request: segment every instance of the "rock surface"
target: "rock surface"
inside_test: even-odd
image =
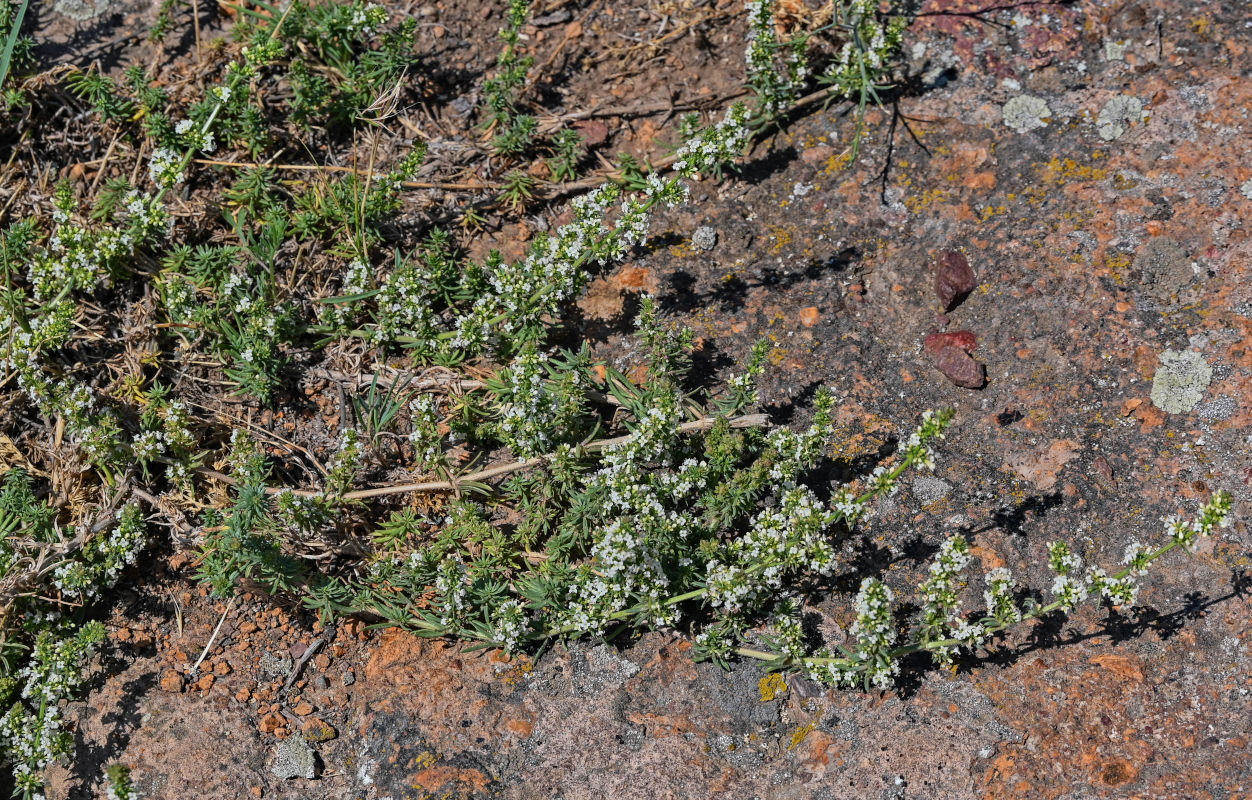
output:
[[[901,94],[898,107],[922,145],[874,108],[859,159],[846,167],[838,157],[853,134],[843,106],[810,113],[752,155],[736,177],[692,190],[701,205],[661,213],[657,229],[683,232],[716,218],[718,246],[698,253],[675,234],[596,282],[598,309],[586,323],[598,350],[630,369],[630,346],[619,326],[639,291],[656,293],[668,318],[695,327],[703,364],[739,363],[761,336],[776,344],[761,388],[764,401],[784,409],[822,383],[835,387],[845,437],[830,454],[838,476],[859,478],[898,443],[925,408],[957,409],[934,476],[955,490],[915,484],[926,509],[899,499],[880,507],[854,560],[910,597],[940,541],[958,529],[974,543],[976,573],[1004,565],[1026,585],[1047,591],[1046,542],[1065,537],[1092,564],[1117,566],[1129,541],[1164,542],[1159,517],[1190,513],[1218,488],[1235,494],[1236,523],[1189,558],[1175,552],[1145,579],[1137,607],[1081,611],[1017,628],[983,657],[962,659],[955,674],[910,661],[895,693],[827,692],[796,676],[764,702],[756,664],[695,665],[680,634],[651,633],[620,644],[555,647],[533,663],[347,623],[286,694],[292,652],[317,638],[312,622],[254,596],[236,605],[211,659],[232,665],[210,685],[193,689],[179,668],[206,643],[224,608],[187,586],[192,569],[170,565],[167,589],[186,593],[181,627],[164,595],[116,604],[110,624],[151,637],[145,650],[124,639],[110,642],[86,703],[67,715],[77,728],[72,760],[54,771],[51,798],[96,797],[104,764],[126,762],[145,798],[605,798],[1044,798],[1240,798],[1252,792],[1252,604],[1249,593],[1252,462],[1252,152],[1247,5],[1093,2],[996,10],[988,26],[969,3],[926,0],[903,45],[921,92]],[[977,395],[938,379],[918,342],[936,327],[934,275],[924,266],[959,246],[979,264],[979,283],[951,313],[951,327],[974,330],[989,382]],[[742,15],[727,23],[730,46],[693,36],[683,68],[659,69],[680,93],[742,70]],[[290,712],[302,700],[338,735],[317,746],[326,768],[317,779],[271,775],[267,756],[314,722]],[[477,3],[442,3],[430,17],[465,47],[440,56],[456,61],[499,46]],[[829,644],[847,637],[856,575],[814,594],[813,626]],[[639,105],[673,100],[667,83],[642,74],[611,84]],[[604,71],[570,78],[568,109],[589,108],[606,88]],[[625,150],[661,159],[655,135],[635,120]],[[1147,120],[1120,113],[1098,120],[1114,96],[1140,98]],[[582,22],[617,42],[611,16]],[[963,596],[967,608],[981,607],[978,575]]]

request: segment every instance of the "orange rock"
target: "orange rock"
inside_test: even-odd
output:
[[[478,791],[485,789],[490,782],[486,775],[479,770],[465,769],[448,766],[434,766],[420,771],[414,776],[413,781],[426,791],[432,793],[437,792],[450,783],[468,784]]]
[[[196,684],[197,688],[206,692],[210,690],[214,684],[215,680],[215,676],[212,674],[208,674],[199,679]]]
[[[183,683],[182,675],[173,669],[168,669],[163,673],[159,683],[160,688],[167,692],[176,693],[182,691]]]
[[[313,713],[315,709],[313,705],[309,701],[302,701],[295,705],[292,710],[297,716],[305,717]]]
[[[220,661],[215,664],[213,672],[218,676],[226,676],[232,672],[232,667],[226,662]]]
[[[656,281],[649,269],[640,267],[625,267],[615,276],[611,279],[619,288],[627,290],[638,291],[655,286]]]
[[[984,571],[988,571],[1006,566],[1006,562],[994,551],[978,545],[970,547],[970,553],[981,561]]]
[[[396,680],[398,671],[405,672],[397,668],[416,660],[421,655],[424,641],[408,633],[394,628],[384,632],[375,651],[366,664],[363,671],[364,677],[368,680],[377,680],[385,678]]]
[[[820,315],[819,310],[815,307],[807,307],[800,310],[799,315],[799,321],[805,327],[812,327],[817,324],[820,319]]]
[[[285,725],[285,718],[279,714],[274,713],[270,713],[261,718],[259,728],[262,733],[273,733]]]
[[[510,719],[505,722],[505,727],[509,730],[523,737],[528,737],[532,734],[534,727],[533,723],[527,719]]]
[[[1095,664],[1111,672],[1121,678],[1138,682],[1142,682],[1144,678],[1143,674],[1135,660],[1128,656],[1113,654],[1106,654],[1093,657],[1089,659],[1089,663]]]

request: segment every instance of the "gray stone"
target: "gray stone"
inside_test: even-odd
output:
[[[1151,392],[1151,400],[1156,407],[1168,413],[1186,413],[1195,408],[1200,402],[1212,378],[1212,370],[1201,354],[1193,350],[1181,351],[1166,350],[1158,356],[1162,365],[1156,371]]]
[[[302,735],[296,734],[280,741],[276,748],[274,762],[270,772],[281,779],[303,778],[310,779],[316,778],[316,753]]]

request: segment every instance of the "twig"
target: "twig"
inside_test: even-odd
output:
[[[552,455],[543,455],[499,466],[460,476],[450,481],[435,481],[401,484],[349,491],[339,498],[345,501],[360,500],[390,495],[420,492],[455,491],[464,483],[479,482],[542,465],[552,459]],[[767,425],[769,421],[767,414],[749,414],[727,420],[731,428],[757,427]],[[678,425],[676,433],[690,433],[711,428],[721,417],[704,417]],[[633,434],[595,441],[584,445],[583,449],[588,452],[599,452],[628,441]],[[321,496],[323,492],[283,487],[265,487],[267,494],[291,493],[298,496],[311,497]],[[235,486],[239,486],[239,481],[218,471],[207,468],[196,468],[197,473]]]
[[[283,689],[284,692],[290,688],[298,677],[302,669],[314,655],[323,645],[327,641],[335,636],[336,631],[333,626],[328,626],[320,637],[312,642],[306,649],[304,653],[293,666],[285,683]]]
[[[231,597],[228,601],[225,609],[219,622],[210,638],[196,662],[190,668],[187,672],[195,672],[207,656],[227,617],[232,608],[234,597]]]

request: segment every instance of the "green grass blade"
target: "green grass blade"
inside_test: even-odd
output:
[[[3,52],[0,56],[0,89],[2,89],[10,68],[12,54],[20,34],[20,29],[30,0],[22,0],[18,8],[6,41]]]

